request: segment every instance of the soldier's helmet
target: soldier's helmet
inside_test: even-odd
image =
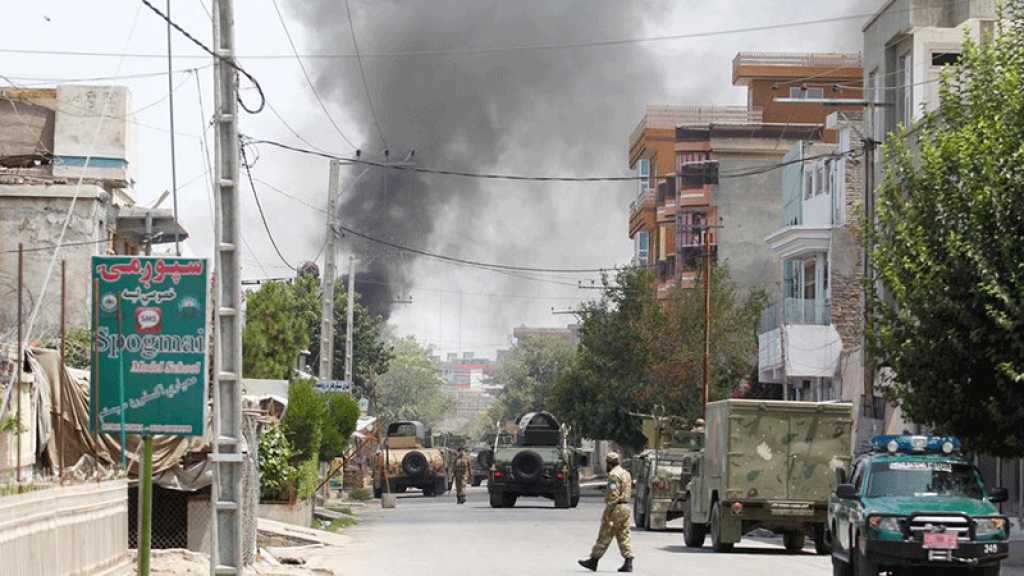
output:
[[[705,422],[703,418],[699,418],[695,420],[694,425],[694,429],[703,429],[705,425]]]
[[[618,453],[614,452],[609,452],[606,456],[606,463],[613,466],[620,464],[620,457]]]

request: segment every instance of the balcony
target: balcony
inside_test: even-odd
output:
[[[670,255],[663,259],[658,261],[656,266],[657,280],[660,283],[666,282],[675,279],[676,273],[676,259],[675,255]]]
[[[719,164],[717,160],[707,160],[709,161],[686,163],[680,167],[679,178],[679,188],[686,189],[700,188],[706,185],[719,184]]]
[[[649,190],[639,196],[630,203],[629,221],[629,236],[631,237],[638,231],[643,228],[653,228],[655,224],[654,212],[655,206],[655,191]],[[645,223],[645,214],[650,213],[649,221]]]
[[[677,126],[699,124],[758,124],[763,122],[763,111],[759,108],[749,109],[745,106],[736,106],[710,105],[706,106],[694,105],[652,105],[646,107],[646,113],[632,132],[629,139],[631,150],[642,136],[645,130],[652,129],[674,130]]]
[[[795,53],[773,52],[740,52],[734,57],[733,64],[734,68],[738,66],[792,66],[842,68],[842,67],[857,68],[862,67],[862,58],[860,54],[854,53]]]
[[[679,247],[678,251],[679,257],[679,266],[682,271],[694,271],[702,269],[705,250],[704,245],[688,245]],[[717,257],[717,245],[710,246],[711,257],[713,262]]]
[[[761,314],[759,333],[764,333],[778,328],[780,323],[792,325],[820,325],[825,326],[831,324],[831,305],[830,300],[818,300],[798,298],[785,298],[766,307]]]

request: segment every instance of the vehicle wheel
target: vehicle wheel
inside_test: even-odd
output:
[[[981,576],[1000,576],[1000,565],[996,564],[998,565],[975,568],[974,574]]]
[[[684,541],[687,547],[694,548],[701,548],[704,544],[706,538],[707,528],[705,524],[696,524],[691,521],[692,515],[688,509],[684,516],[683,530],[684,536]]]
[[[500,492],[495,492],[491,491],[489,494],[490,507],[494,508],[500,508],[504,507],[505,500],[503,496]]]
[[[711,511],[711,533],[712,547],[715,552],[727,553],[732,551],[733,543],[721,542],[721,507],[718,501],[713,503]]]
[[[833,576],[852,576],[851,568],[849,564],[834,556],[832,558]]]
[[[517,499],[517,495],[513,494],[503,494],[502,501],[503,507],[508,507],[510,508],[515,506]]]
[[[435,495],[442,495],[450,490],[451,486],[446,479],[443,477],[436,480],[435,485],[434,491]]]
[[[646,506],[639,500],[634,500],[633,511],[635,528],[645,530],[647,529],[646,515],[645,512]]]
[[[437,495],[434,486],[424,486],[422,489],[423,496],[428,497],[433,497]]]
[[[373,492],[374,498],[379,499],[383,496],[383,491],[381,487],[374,487]]]
[[[580,497],[577,493],[577,495],[572,496],[570,500],[570,505],[572,508],[576,508],[579,503]]]
[[[832,549],[831,542],[831,532],[823,525],[818,525],[813,532],[815,553],[819,555],[823,555],[830,554]]]
[[[861,555],[856,545],[856,541],[852,541],[850,554],[851,564],[850,571],[852,576],[878,576],[878,568],[873,561]]]
[[[554,499],[555,508],[566,509],[570,507],[570,500],[568,495],[564,493],[555,494]]]
[[[783,533],[783,540],[786,551],[790,553],[799,553],[803,548],[806,541],[806,534],[801,531],[790,531]]]
[[[471,486],[475,487],[479,487],[482,483],[482,479],[480,478],[473,478],[472,483],[471,481]]]

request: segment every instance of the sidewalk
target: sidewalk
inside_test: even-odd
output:
[[[1024,525],[1017,519],[1011,519],[1010,548],[1009,556],[1003,563],[1004,566],[1024,567],[1024,530]]]

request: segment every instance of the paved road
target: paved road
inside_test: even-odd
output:
[[[586,570],[576,565],[576,559],[587,556],[597,533],[602,507],[598,492],[585,493],[578,509],[557,510],[549,500],[522,498],[514,509],[493,509],[488,506],[486,487],[472,489],[467,505],[457,506],[452,495],[428,499],[414,493],[400,497],[396,510],[384,510],[372,505],[360,516],[360,524],[344,531],[353,541],[339,551],[309,558],[309,566],[329,568],[344,576],[408,576],[430,574],[449,576],[490,576],[534,574],[588,574]],[[744,540],[732,554],[715,554],[706,549],[694,550],[684,547],[679,527],[669,532],[633,532],[636,573],[651,575],[734,576],[824,576],[832,574],[829,558],[816,556],[810,549],[799,555],[786,555],[780,541]],[[599,567],[599,572],[615,572],[622,561],[614,542]]]

